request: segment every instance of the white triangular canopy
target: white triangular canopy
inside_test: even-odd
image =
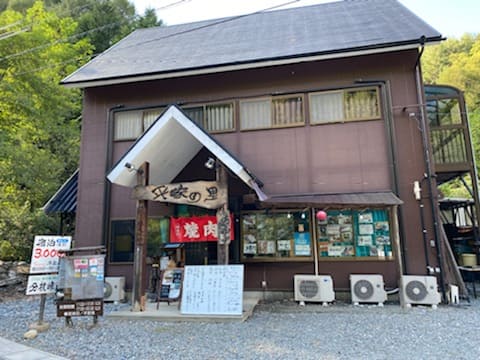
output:
[[[138,169],[144,162],[149,162],[149,183],[154,184],[169,184],[195,156],[200,150],[204,146],[233,173],[237,175],[246,185],[255,191],[259,199],[264,201],[267,197],[260,189],[254,177],[245,167],[207,133],[196,124],[175,106],[171,105],[131,147],[117,163],[107,176],[108,180],[115,184],[130,187],[137,185],[136,172],[130,169],[134,168]]]

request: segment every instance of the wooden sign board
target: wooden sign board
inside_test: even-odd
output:
[[[186,266],[185,269],[181,305],[181,314],[187,314],[216,315],[242,315],[243,309],[243,289],[244,265],[205,265],[203,266]]]
[[[132,197],[137,200],[144,200],[182,204],[192,205],[210,209],[217,209],[227,202],[228,196],[226,187],[222,187],[218,182],[212,181],[197,181],[195,182],[190,182],[169,184],[141,186],[141,185],[134,187]]]
[[[65,300],[57,301],[57,317],[62,317],[85,316],[99,316],[103,315],[103,299],[90,299],[88,300]]]

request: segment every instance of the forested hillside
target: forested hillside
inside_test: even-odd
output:
[[[136,14],[134,6],[127,0],[47,0],[43,1],[23,0],[0,0],[0,259],[23,259],[29,256],[34,234],[49,234],[57,232],[58,220],[44,215],[41,208],[78,166],[78,161],[81,120],[81,91],[69,89],[59,85],[61,79],[116,42],[136,28],[161,25],[153,10],[149,10],[142,16]]]

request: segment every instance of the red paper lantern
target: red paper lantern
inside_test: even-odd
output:
[[[319,210],[316,214],[316,218],[320,221],[325,221],[327,218],[327,213],[325,211],[321,210]]]

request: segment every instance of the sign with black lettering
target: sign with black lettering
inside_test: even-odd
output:
[[[67,300],[57,301],[57,317],[62,317],[85,316],[99,316],[103,315],[103,299],[92,299],[90,300]]]
[[[186,266],[183,287],[181,305],[181,314],[187,314],[218,315],[242,315],[243,307],[243,287],[244,265],[204,265],[202,266]]]
[[[212,181],[198,181],[194,182],[189,182],[159,185],[137,186],[133,189],[133,198],[137,200],[144,200],[182,204],[193,205],[210,209],[216,209],[227,203],[228,196],[226,188],[221,186],[218,182]]]

